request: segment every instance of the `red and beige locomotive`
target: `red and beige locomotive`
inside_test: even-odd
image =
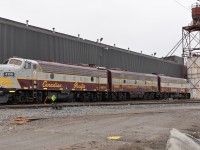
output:
[[[168,77],[164,76],[123,71],[114,69],[107,69],[100,67],[89,66],[71,65],[52,62],[40,61],[18,58],[10,58],[0,65],[0,103],[15,102],[13,103],[42,102],[48,97],[49,98],[54,95],[58,100],[63,100],[67,101],[71,100],[82,101],[90,101],[113,100],[126,100],[134,98],[154,99],[173,98],[190,98],[189,85],[186,79]]]

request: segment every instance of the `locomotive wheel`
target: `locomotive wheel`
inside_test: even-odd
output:
[[[164,99],[167,100],[169,96],[168,95],[166,92],[164,95]]]
[[[27,103],[26,98],[25,96],[19,96],[19,102],[21,103],[25,103],[26,101]]]
[[[150,100],[154,99],[155,96],[154,93],[150,93],[149,98]]]
[[[38,93],[37,96],[36,102],[39,103],[40,103],[44,102],[43,98],[43,94],[42,93]]]
[[[148,93],[145,93],[143,97],[144,100],[148,100],[149,98],[149,97]]]
[[[85,102],[89,102],[91,100],[90,97],[90,93],[82,93],[81,96],[81,101]]]
[[[127,99],[127,94],[125,92],[123,95],[123,100],[126,101]]]
[[[97,93],[97,99],[98,101],[102,101],[102,93]]]

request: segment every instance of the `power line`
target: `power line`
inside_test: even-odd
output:
[[[179,47],[183,41],[186,37],[187,36],[181,38],[181,39],[172,49],[165,57],[167,57],[172,56]],[[183,5],[183,4],[176,0],[173,1],[175,2],[185,9],[191,13],[191,10],[190,10]]]
[[[176,0],[173,1],[175,2],[181,6],[188,11],[190,12],[192,11],[183,5],[183,4]]]
[[[165,57],[168,57],[173,55],[179,47],[183,41],[185,38],[186,40],[186,36],[187,37],[189,33],[188,33],[183,37],[181,39],[173,48]]]

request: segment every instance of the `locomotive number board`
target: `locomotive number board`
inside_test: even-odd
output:
[[[4,72],[4,76],[15,76],[14,72]]]

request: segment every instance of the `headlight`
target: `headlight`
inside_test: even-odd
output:
[[[15,91],[14,90],[10,90],[9,93],[15,93]]]

